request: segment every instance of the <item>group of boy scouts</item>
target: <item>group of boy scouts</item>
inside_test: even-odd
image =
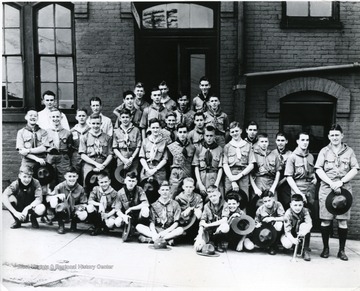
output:
[[[251,251],[256,247],[265,249],[271,255],[276,254],[281,246],[284,250],[297,247],[301,243],[303,260],[310,261],[310,233],[315,212],[316,193],[318,197],[323,245],[322,258],[330,257],[329,238],[332,231],[332,220],[338,220],[339,249],[337,257],[344,261],[348,260],[345,250],[352,198],[351,181],[360,168],[353,150],[342,142],[344,135],[340,125],[334,123],[328,134],[330,144],[321,150],[316,161],[309,151],[309,133],[303,131],[296,136],[297,147],[292,151],[287,148],[288,138],[280,131],[276,136],[276,148],[270,151],[268,134],[258,133],[258,124],[251,120],[244,129],[235,121],[230,123],[227,114],[221,110],[219,97],[211,93],[211,84],[205,76],[199,80],[200,93],[191,101],[188,94],[180,92],[175,101],[168,95],[169,89],[164,81],[151,90],[151,105],[144,100],[145,91],[143,83],[136,83],[134,90],[123,92],[123,103],[112,111],[116,116],[115,124],[102,113],[102,100],[96,97],[90,99],[91,114],[84,108],[77,109],[76,116],[77,124],[70,129],[66,115],[56,108],[56,95],[50,91],[43,92],[42,100],[45,107],[41,112],[29,108],[25,116],[26,126],[17,132],[16,148],[22,159],[18,178],[3,191],[3,203],[15,220],[11,228],[19,228],[24,223],[30,221],[33,228],[39,228],[38,218],[44,223],[51,224],[57,220],[59,234],[65,234],[65,224],[70,222],[70,231],[76,231],[79,222],[92,224],[90,235],[97,235],[120,227],[124,240],[136,235],[140,242],[153,244],[154,248],[162,248],[181,242],[192,242],[198,255],[216,256],[228,248]],[[315,193],[317,178],[321,178],[319,192]]]

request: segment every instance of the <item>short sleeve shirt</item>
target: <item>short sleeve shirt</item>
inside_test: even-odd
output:
[[[155,226],[165,228],[165,229],[169,227],[174,223],[179,221],[181,214],[181,209],[179,205],[175,200],[171,199],[165,204],[164,204],[158,199],[157,201],[152,204],[150,210],[151,210],[151,214],[150,218],[151,220],[155,225]]]
[[[298,214],[294,212],[290,207],[285,213],[284,216],[284,229],[285,233],[288,233],[293,231],[298,232],[298,230],[300,223],[305,223],[309,225],[309,229],[311,225],[312,227],[312,220],[309,212],[308,209],[304,208]]]
[[[79,152],[81,154],[85,154],[89,157],[91,158],[96,157],[101,157],[104,159],[106,159],[108,155],[112,155],[113,154],[112,149],[112,138],[106,134],[102,132],[98,136],[94,136],[90,131],[84,135],[80,137]]]
[[[206,155],[207,150],[201,143],[196,149],[192,164],[193,166],[198,167],[200,171],[205,170],[217,170],[222,167],[223,161],[223,149],[219,146],[213,149],[209,149],[212,155],[212,163],[211,165],[207,165],[205,157]]]
[[[17,198],[20,203],[19,199],[20,200],[24,207],[31,204],[35,199],[40,201],[41,203],[42,199],[42,189],[40,184],[39,181],[33,178],[29,185],[25,186],[21,183],[19,179],[18,179],[14,181],[4,190],[3,195],[6,196],[13,196]]]
[[[150,106],[144,109],[141,120],[139,126],[140,128],[144,128],[145,130],[148,126],[148,123],[150,119],[156,118],[163,122],[164,123],[167,113],[168,115],[168,110],[165,108],[161,106],[160,108],[156,108],[153,103]]]
[[[146,159],[148,161],[155,161],[159,162],[164,159],[168,160],[168,154],[166,149],[168,142],[162,137],[155,141],[150,135],[149,137],[145,139],[142,143],[141,149],[140,150],[139,157],[142,158]]]
[[[256,163],[256,161],[252,147],[250,144],[243,140],[242,140],[240,145],[240,149],[241,157],[239,158],[236,152],[237,151],[235,146],[231,144],[231,142],[225,145],[224,148],[224,155],[223,164],[228,164],[230,168],[231,167],[235,166],[246,167],[250,164]]]
[[[218,206],[213,205],[210,201],[205,204],[201,219],[208,223],[214,222],[219,220],[223,218],[221,217],[228,217],[228,210],[225,210],[223,213],[225,201],[221,200]],[[227,209],[228,209],[228,207],[224,208]]]
[[[261,176],[266,175],[275,176],[277,171],[279,171],[281,167],[280,162],[275,154],[275,153],[268,151],[264,154],[259,148],[254,148],[254,153],[257,165],[258,165],[257,170],[255,173],[255,176]]]
[[[61,151],[68,151],[71,147],[72,149],[72,135],[69,130],[63,129],[65,128],[61,128],[57,130],[55,129],[49,129],[47,130],[49,143],[50,148],[56,148]],[[54,144],[55,135],[58,134],[59,142],[59,146],[58,149],[55,143]]]
[[[106,196],[106,209],[111,208],[116,199],[117,195],[117,191],[115,191],[110,185],[109,188],[105,191],[103,191],[100,186],[95,186],[91,192],[90,193],[89,198],[89,202],[93,201],[96,202],[100,202],[101,198],[104,196]]]
[[[113,149],[124,150],[128,150],[132,152],[133,152],[137,149],[135,148],[140,148],[141,144],[141,135],[140,131],[137,127],[133,126],[132,126],[125,131],[122,127],[117,128],[114,130],[113,141]]]
[[[292,154],[289,157],[287,161],[284,175],[293,177],[294,180],[304,179],[309,178],[309,179],[313,177],[314,171],[314,158],[312,154],[308,153],[304,155],[300,150],[299,148],[296,148]]]
[[[255,219],[256,222],[262,222],[265,217],[280,217],[284,216],[285,212],[283,207],[281,203],[277,201],[274,201],[274,204],[272,208],[270,209],[269,209],[264,205],[262,205],[257,209]]]
[[[70,131],[70,132],[72,135],[72,147],[74,150],[78,150],[79,148],[80,141],[80,137],[86,133],[90,130],[90,128],[87,124],[85,128],[81,129],[77,123]]]
[[[221,111],[215,114],[208,110],[204,113],[205,119],[205,126],[210,125],[211,125],[216,128],[216,133],[217,135],[221,134],[225,134],[229,127],[229,122],[227,114],[225,112],[221,112]]]
[[[138,186],[137,186],[131,191],[126,192],[125,190],[125,186],[117,192],[117,195],[116,200],[113,207],[120,210],[125,211],[131,207],[136,206],[144,202],[148,202],[146,194],[142,188]]]
[[[65,194],[66,200],[67,198],[72,209],[73,210],[74,205],[84,204],[88,203],[87,202],[87,198],[84,189],[80,184],[76,183],[74,187],[71,188],[68,186],[66,181],[64,181],[54,187],[54,193],[55,195],[60,194]]]

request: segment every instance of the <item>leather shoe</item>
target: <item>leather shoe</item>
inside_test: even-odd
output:
[[[225,251],[223,247],[222,248],[221,244],[220,244],[216,246],[215,249],[217,251],[220,253],[224,253]]]
[[[73,232],[77,231],[77,223],[73,221],[71,222],[70,231]]]
[[[348,259],[347,255],[346,255],[344,250],[340,250],[337,255],[337,257],[344,261],[348,261]]]
[[[304,251],[303,258],[305,261],[311,261],[310,253],[308,251]]]
[[[269,247],[268,253],[271,255],[276,255],[277,253],[276,249],[272,247],[270,249]]]
[[[89,234],[92,236],[96,236],[101,233],[101,229],[100,228],[96,228]]]
[[[64,225],[59,225],[59,227],[57,231],[59,234],[65,234],[65,229]]]
[[[12,229],[16,229],[21,227],[21,222],[20,221],[16,221],[9,227]]]
[[[32,228],[37,229],[39,229],[39,225],[36,217],[34,214],[31,214],[30,219],[32,226]]]
[[[324,258],[328,258],[329,256],[329,248],[324,248],[321,254],[320,253],[320,257]]]

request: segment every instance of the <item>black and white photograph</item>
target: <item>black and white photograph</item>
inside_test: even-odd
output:
[[[360,290],[360,58],[360,1],[79,1],[1,1],[2,95],[1,175],[2,179],[1,242],[1,290],[62,290],[117,289],[166,290]]]

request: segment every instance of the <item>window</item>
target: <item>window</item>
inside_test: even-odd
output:
[[[2,39],[3,37],[2,50],[3,54],[2,61],[2,104],[3,108],[22,108],[24,105],[24,93],[23,70],[23,58],[21,38],[21,33],[20,10],[17,8],[4,3],[3,8]]]
[[[169,4],[162,4],[150,7],[142,11],[142,24],[144,28],[149,29],[164,29],[169,28],[173,29],[204,28],[214,28],[214,19],[213,10],[207,7],[195,4],[175,3],[171,3]]]
[[[304,1],[300,2],[294,1],[287,1],[283,3],[283,11],[282,20],[281,24],[283,28],[341,28],[342,26],[339,20],[339,3],[331,1]]]
[[[58,4],[51,4],[38,10],[37,17],[37,30],[38,58],[40,74],[40,82],[41,94],[47,90],[50,90],[56,93],[58,102],[59,109],[69,109],[74,108],[74,57],[72,35],[72,23],[71,10]]]
[[[75,109],[75,80],[75,51],[74,38],[73,3],[48,3],[21,2],[17,3],[3,3],[2,36],[4,40],[2,44],[2,102],[4,113],[21,113],[27,108],[32,107],[41,110],[41,96],[44,91],[51,90],[57,94],[58,107],[64,110]],[[3,120],[14,121],[10,117]]]

